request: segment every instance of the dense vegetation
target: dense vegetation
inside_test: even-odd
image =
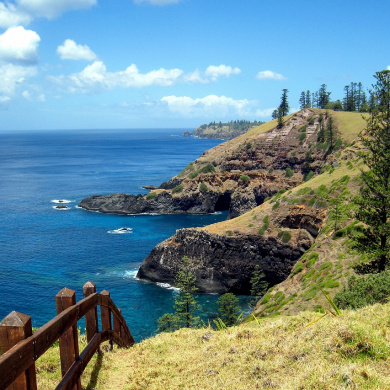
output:
[[[193,131],[192,135],[202,138],[225,139],[229,140],[238,136],[245,133],[252,128],[260,125],[265,122],[255,121],[251,122],[246,120],[233,120],[229,122],[217,122],[213,121],[208,124],[204,124],[200,126]],[[191,133],[187,132],[184,134],[187,136],[191,135]]]

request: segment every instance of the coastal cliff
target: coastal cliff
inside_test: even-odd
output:
[[[232,292],[242,294],[250,293],[250,279],[256,265],[261,268],[271,289],[256,307],[256,312],[269,315],[281,309],[294,311],[298,307],[306,307],[311,302],[322,302],[317,293],[321,289],[340,289],[351,272],[348,265],[354,256],[343,247],[345,239],[334,243],[332,226],[347,226],[351,213],[349,199],[356,193],[359,171],[355,163],[360,147],[353,142],[366,124],[359,113],[341,113],[315,109],[305,109],[286,118],[284,126],[279,129],[275,120],[251,130],[245,134],[206,151],[176,176],[143,196],[116,194],[86,198],[79,205],[85,209],[120,214],[154,213],[165,214],[187,213],[200,214],[229,209],[229,220],[201,228],[178,230],[176,234],[156,246],[141,264],[137,278],[174,285],[177,269],[184,256],[189,257],[197,279],[198,292],[211,293]],[[331,135],[323,136],[331,117],[334,125]],[[333,263],[329,258],[339,260]],[[331,138],[332,144],[325,140]]]
[[[229,210],[229,217],[234,218],[263,203],[266,198],[275,194],[281,190],[295,187],[309,176],[318,173],[332,158],[325,148],[316,148],[320,122],[325,124],[328,117],[322,118],[322,114],[315,110],[306,109],[288,117],[283,128],[278,130],[276,120],[254,128],[242,135],[228,142],[219,145],[203,153],[198,159],[191,163],[180,173],[167,182],[161,184],[158,189],[154,189],[147,195],[116,194],[91,196],[82,200],[79,206],[87,210],[106,213],[125,214],[152,213],[157,214],[201,214],[224,210]]]
[[[245,232],[226,230],[231,226],[222,223],[199,229],[182,229],[177,231],[175,235],[157,245],[143,262],[136,277],[153,281],[175,284],[175,277],[182,258],[188,256],[196,276],[196,286],[201,293],[220,293],[231,292],[239,294],[250,294],[250,280],[256,265],[260,266],[264,272],[269,285],[280,283],[288,277],[295,263],[311,246],[323,223],[326,212],[296,207],[291,207],[267,219],[267,231],[260,235],[255,228]],[[264,214],[264,210],[257,210],[259,216]],[[220,230],[220,234],[214,233]]]

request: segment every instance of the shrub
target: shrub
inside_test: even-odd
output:
[[[177,185],[175,188],[172,189],[172,194],[176,194],[182,192],[183,190],[183,188],[182,184]]]
[[[215,172],[215,170],[214,166],[210,163],[208,163],[208,164],[201,168],[200,171],[202,173],[211,173]]]
[[[202,194],[203,192],[203,194],[208,192],[208,188],[206,184],[203,181],[200,185],[199,190]]]
[[[267,228],[264,224],[260,229],[259,227],[258,234],[260,235],[264,235],[265,232]]]
[[[311,192],[312,191],[311,187],[304,187],[297,191],[297,195],[305,195]]]
[[[274,210],[278,208],[280,204],[278,201],[276,202],[275,202],[274,206],[273,204],[272,210]]]
[[[310,254],[308,258],[307,267],[310,268],[314,265],[318,258],[319,254],[316,252],[314,252]]]
[[[239,178],[239,180],[243,181],[245,183],[249,183],[250,179],[251,178],[247,175],[241,175]]]
[[[303,178],[303,182],[304,180],[305,182],[309,180],[314,176],[314,172],[313,171],[309,171],[311,172],[306,173]]]
[[[278,233],[278,237],[281,238],[284,243],[288,243],[291,239],[291,233],[288,231],[282,231]]]
[[[198,176],[198,172],[196,170],[195,172],[192,172],[187,176],[191,179],[193,179]]]
[[[294,171],[291,168],[287,167],[285,173],[285,177],[290,178],[294,175]]]
[[[389,296],[390,292],[390,271],[385,271],[378,274],[371,274],[358,278],[355,276],[350,277],[348,283],[348,287],[334,296],[334,301],[339,308],[344,309],[355,309],[386,300]]]
[[[300,262],[298,263],[297,263],[294,269],[291,274],[293,276],[301,272],[303,269],[304,268],[302,263]]]
[[[150,199],[155,199],[157,197],[157,193],[155,192],[149,192],[146,196],[147,199],[152,200]]]

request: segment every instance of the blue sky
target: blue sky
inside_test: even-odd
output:
[[[386,0],[301,1],[296,0],[10,0],[0,2],[0,130],[147,128],[164,127],[189,128],[213,121],[227,121],[239,119],[268,121],[275,106],[279,106],[282,88],[287,88],[291,110],[298,109],[300,91],[309,89],[314,92],[325,82],[333,100],[343,98],[345,85],[359,81],[368,89],[374,81],[373,73],[390,67],[390,2]]]

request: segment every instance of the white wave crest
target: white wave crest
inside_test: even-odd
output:
[[[121,228],[107,231],[107,233],[112,234],[126,234],[133,233],[133,228],[125,227],[123,227]]]
[[[60,204],[65,204],[74,202],[75,201],[64,199],[55,199],[50,201],[53,203]]]
[[[163,283],[157,282],[156,285],[158,285],[160,287],[170,290],[179,291],[180,289],[171,285],[168,283]]]

